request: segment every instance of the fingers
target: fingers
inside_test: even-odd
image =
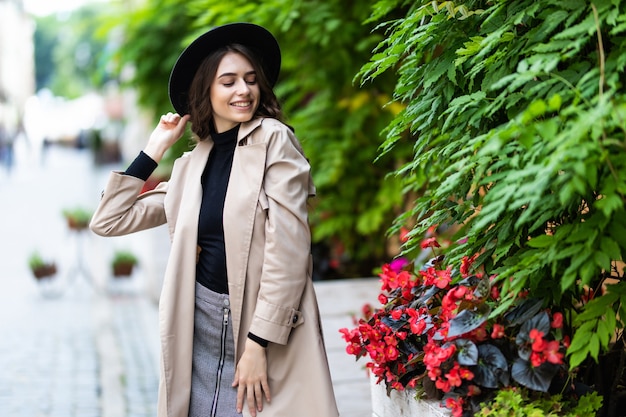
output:
[[[246,390],[247,392],[247,402],[250,414],[254,417],[256,416],[257,404],[255,393],[254,385],[250,386],[248,386]],[[262,402],[261,400],[261,404],[258,404],[259,410],[260,412],[262,409]]]
[[[182,117],[177,113],[168,112],[168,113],[161,116],[160,120],[162,124],[173,126],[180,126],[182,122],[183,126],[189,119],[189,115],[186,115]]]
[[[237,396],[237,412],[241,413],[244,406],[244,401],[247,404],[250,414],[254,417],[263,410],[263,404],[264,398],[269,403],[271,398],[267,376],[267,368],[266,349],[248,338],[246,342],[246,347],[236,368],[235,379],[233,383],[233,387],[238,387]]]
[[[237,394],[237,412],[241,413],[245,402],[249,409],[251,416],[255,417],[257,413],[263,411],[263,398],[265,397],[266,401],[270,403],[271,397],[266,377],[255,382],[251,381],[238,380],[238,370],[235,376],[235,380],[232,385],[234,387],[238,387]]]
[[[270,392],[269,385],[266,378],[265,379],[261,381],[261,386],[264,393],[265,393],[266,399],[268,403],[271,402],[271,396]]]

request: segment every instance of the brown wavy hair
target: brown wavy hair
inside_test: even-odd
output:
[[[254,117],[270,117],[283,121],[283,114],[277,98],[264,72],[257,55],[249,48],[240,44],[230,44],[213,52],[204,59],[196,72],[191,84],[189,92],[189,109],[191,129],[198,141],[206,140],[214,129],[213,122],[213,109],[209,98],[211,86],[216,76],[218,67],[223,57],[230,52],[241,54],[250,62],[256,73],[256,80],[260,89],[260,101]]]

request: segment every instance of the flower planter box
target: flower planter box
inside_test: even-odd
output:
[[[134,263],[119,263],[121,264],[117,264],[113,265],[113,276],[116,278],[128,278],[132,275],[134,267]]]
[[[370,376],[372,405],[373,417],[449,417],[450,413],[447,409],[440,407],[439,401],[420,400],[416,400],[412,391],[399,391],[393,390],[388,397],[386,391],[385,383],[375,384],[376,378]]]

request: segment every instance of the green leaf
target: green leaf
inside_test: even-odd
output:
[[[608,327],[608,321],[604,320],[599,320],[597,328],[597,335],[600,345],[603,349],[607,349],[612,336],[614,331],[614,327]],[[611,314],[610,310],[607,314]]]
[[[599,339],[597,334],[591,334],[588,341],[589,347],[588,345],[588,350],[590,355],[593,359],[597,361],[599,352],[600,344]]]
[[[550,235],[538,235],[540,236],[534,237],[527,242],[528,246],[535,248],[545,248],[551,246],[554,242],[554,236]]]
[[[596,265],[605,270],[610,270],[611,264],[611,259],[605,252],[597,251],[595,252],[594,253],[594,258]],[[581,277],[582,277],[586,274],[581,273]],[[591,265],[592,270],[591,275],[593,272],[593,268]]]
[[[600,248],[605,255],[611,260],[622,260],[622,254],[619,246],[616,241],[607,236],[603,236],[600,242]]]
[[[588,351],[584,351],[580,350],[582,351],[576,351],[571,354],[569,360],[570,370],[574,370],[576,368],[586,359],[588,355]]]

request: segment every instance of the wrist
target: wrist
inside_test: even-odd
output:
[[[163,156],[167,150],[168,149],[161,146],[158,144],[151,143],[149,142],[144,149],[143,152],[151,158],[156,162],[159,163]]]
[[[264,346],[260,343],[248,337],[246,341],[246,349],[264,351],[266,350],[266,346]]]
[[[248,340],[252,340],[253,341],[259,345],[264,348],[267,348],[269,342],[267,340],[260,337],[250,332],[249,332],[247,338],[248,336]]]

